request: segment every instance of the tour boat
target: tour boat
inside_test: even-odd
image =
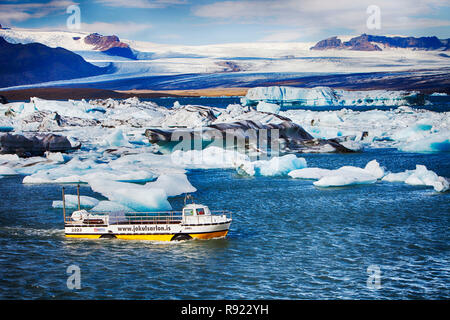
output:
[[[80,203],[79,188],[77,188],[78,200],[78,209],[70,215],[66,215],[64,188],[63,189],[63,210],[65,226],[65,233],[66,237],[77,238],[89,238],[93,239],[104,238],[112,238],[132,240],[144,240],[167,241],[197,239],[205,239],[222,238],[226,236],[232,221],[232,213],[225,210],[212,212],[206,205],[191,203],[187,204],[186,200],[193,197],[185,196],[185,204],[182,211],[148,212],[91,212],[81,209]]]

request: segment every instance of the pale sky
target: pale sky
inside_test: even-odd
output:
[[[201,44],[272,41],[296,41],[303,42],[316,41],[336,35],[358,35],[362,33],[385,35],[426,36],[436,35],[440,38],[450,38],[450,1],[428,0],[322,0],[280,0],[276,1],[260,0],[213,1],[207,0],[105,0],[75,1],[67,0],[39,1],[31,0],[25,1],[8,0],[0,2],[0,24],[9,27],[53,29],[67,29],[67,20],[70,15],[66,11],[69,6],[76,5],[80,8],[81,31],[97,32],[106,35],[114,34],[127,39],[176,44]],[[368,28],[367,21],[371,15],[366,9],[371,5],[375,5],[379,10],[379,29]]]

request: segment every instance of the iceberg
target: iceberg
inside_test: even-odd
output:
[[[318,180],[325,176],[330,175],[332,171],[333,170],[311,167],[313,168],[307,168],[297,169],[289,172],[288,175],[293,178],[301,179],[305,179]]]
[[[287,174],[293,178],[308,179],[317,180],[313,184],[319,187],[337,187],[364,184],[370,184],[374,183],[385,175],[385,171],[376,160],[372,160],[363,168],[351,166],[344,166],[338,169],[334,170],[318,168],[303,168],[291,171]]]
[[[18,174],[17,171],[12,168],[8,167],[9,166],[0,165],[0,176],[9,175],[16,175]]]
[[[277,114],[279,113],[281,107],[278,104],[268,103],[264,101],[260,101],[257,105],[256,110],[260,112],[265,112]]]
[[[257,87],[249,89],[245,97],[240,100],[242,104],[248,106],[256,105],[261,102],[289,105],[322,106],[396,106],[423,103],[423,100],[417,92],[377,90],[365,91],[352,91],[333,89],[329,87],[323,87],[303,88],[280,86],[271,86],[269,87]]]
[[[167,194],[163,189],[157,188],[152,188],[148,186],[129,183],[106,180],[92,179],[88,182],[92,190],[101,194],[109,200],[138,212],[158,211],[165,210],[171,210],[171,206],[167,199]]]
[[[91,209],[91,212],[129,212],[133,211],[133,210],[119,203],[118,203],[111,201],[103,200],[105,201],[101,201],[95,206]]]
[[[95,198],[86,196],[80,196],[80,207],[85,208],[91,208],[96,206],[99,202],[100,201]],[[78,206],[78,197],[79,196],[75,195],[66,194],[65,197],[65,204],[66,208],[77,208]],[[55,208],[63,208],[63,202],[62,200],[52,201],[52,207]]]
[[[163,174],[158,177],[156,181],[152,182],[148,182],[145,186],[153,189],[162,189],[166,192],[167,196],[171,197],[179,195],[186,193],[190,193],[198,190],[190,184],[185,174]]]
[[[115,129],[111,134],[107,136],[103,142],[103,145],[113,147],[131,147],[131,145],[121,129]]]
[[[237,172],[242,175],[257,176],[279,176],[286,175],[290,172],[297,169],[304,168],[307,166],[305,158],[299,158],[292,154],[279,157],[273,157],[272,159],[268,160],[246,161],[240,164],[237,168]]]
[[[429,186],[433,187],[435,191],[440,192],[446,192],[449,188],[449,182],[446,178],[439,176],[434,172],[428,169],[423,165],[416,165],[416,170],[407,170],[403,172],[397,173],[389,173],[381,180],[391,182],[403,182],[410,185],[421,186]]]

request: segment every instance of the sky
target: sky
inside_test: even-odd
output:
[[[428,36],[434,35],[440,38],[450,38],[450,0],[277,0],[144,0],[77,0],[48,0],[44,1],[30,0],[1,0],[0,5],[0,22],[4,27],[69,30],[67,22],[70,18],[69,27],[76,31],[96,32],[105,35],[115,34],[121,38],[159,43],[194,45],[243,42],[314,42],[336,35],[358,35],[363,33],[383,35]],[[74,6],[80,10],[74,21],[75,10],[66,11]],[[79,21],[79,25],[72,22]]]

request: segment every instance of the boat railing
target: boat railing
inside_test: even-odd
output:
[[[74,220],[69,216],[65,216],[65,224],[71,224],[80,223],[84,225],[90,225],[97,226],[100,224],[172,224],[184,222],[183,221],[195,222],[198,224],[213,223],[217,223],[217,217],[222,217],[232,220],[232,212],[225,210],[213,210],[210,215],[183,216],[182,211],[143,212],[88,212],[90,215],[81,221]]]

